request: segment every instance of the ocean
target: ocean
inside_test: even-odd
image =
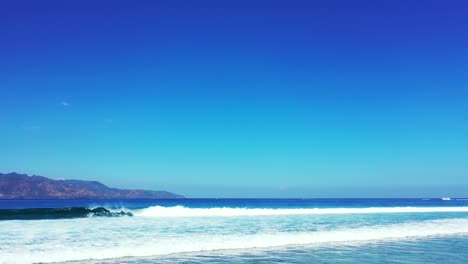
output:
[[[185,199],[163,200],[0,200],[0,263],[221,263],[426,263],[468,263],[468,199],[455,198],[449,199],[428,199]]]

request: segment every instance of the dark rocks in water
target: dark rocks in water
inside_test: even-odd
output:
[[[90,209],[89,216],[105,216],[109,217],[122,216],[132,216],[134,215],[130,212],[122,211],[116,211],[114,212],[107,209],[103,207],[96,207],[98,208]]]
[[[40,176],[29,176],[25,174],[12,173],[6,174],[0,173],[0,199],[77,199],[81,198],[88,199],[163,199],[184,198],[183,196],[164,191],[136,190],[128,190],[111,188],[99,182],[95,181],[69,180],[55,180]]]

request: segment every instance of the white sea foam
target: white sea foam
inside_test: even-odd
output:
[[[291,245],[320,245],[324,243],[364,243],[371,241],[463,234],[468,234],[468,218],[461,218],[419,221],[383,225],[360,223],[359,227],[339,225],[328,230],[288,231],[273,228],[277,223],[273,221],[264,223],[268,228],[259,229],[255,232],[245,232],[245,222],[238,217],[239,222],[232,220],[225,222],[218,222],[205,218],[195,221],[177,221],[169,219],[127,218],[91,218],[67,220],[13,221],[3,222],[0,234],[0,263],[18,263],[51,262],[93,259],[119,258],[131,256],[137,257],[161,255],[177,253],[232,249],[243,249],[286,246]],[[212,226],[221,224],[218,229],[213,230]],[[306,219],[296,219],[302,222]]]
[[[401,213],[437,213],[460,212],[468,212],[468,207],[382,207],[360,208],[294,208],[282,209],[260,208],[203,208],[189,208],[181,206],[167,207],[155,206],[135,211],[135,216],[146,217],[227,217],[277,215],[315,215],[338,214],[378,214]]]

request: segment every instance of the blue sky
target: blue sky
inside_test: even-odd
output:
[[[51,177],[98,180],[111,186],[126,188],[165,189],[192,197],[371,197],[468,196],[468,3],[464,1],[328,1],[5,1],[0,4],[0,120],[1,172],[14,171]]]

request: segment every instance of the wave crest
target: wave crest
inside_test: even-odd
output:
[[[204,208],[189,208],[181,206],[166,207],[160,206],[153,206],[147,208],[135,211],[134,215],[142,217],[221,217],[256,216],[281,215],[314,215],[337,214],[377,214],[400,213],[413,213],[464,212],[468,212],[468,207],[381,207],[359,208],[290,208],[286,209],[260,208],[232,208],[226,207]]]
[[[120,211],[115,211],[102,207],[91,208],[83,207],[70,207],[66,208],[40,208],[18,209],[0,209],[0,220],[27,220],[50,219],[59,219],[80,218],[92,216],[101,217],[133,216],[134,215],[130,212],[122,210]]]

